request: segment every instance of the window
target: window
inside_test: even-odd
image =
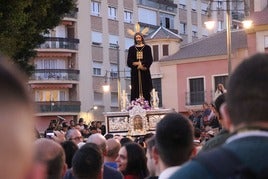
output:
[[[165,27],[169,29],[170,29],[170,19],[166,17],[165,20]]]
[[[118,93],[112,92],[111,93],[111,106],[118,106]]]
[[[95,1],[92,1],[91,4],[91,15],[98,16],[100,15],[100,3]]]
[[[60,101],[67,101],[66,96],[66,91],[63,91],[61,90],[59,95],[60,99]]]
[[[197,7],[197,1],[196,0],[192,0],[192,11],[196,11]]]
[[[186,9],[186,0],[179,0],[179,8],[184,9]]]
[[[94,92],[94,104],[99,105],[104,105],[102,104],[103,102],[103,94],[99,92]]]
[[[153,86],[156,90],[158,93],[159,103],[159,107],[162,107],[162,91],[161,78],[156,78],[152,79]]]
[[[192,33],[193,37],[197,37],[197,26],[196,25],[192,25]]]
[[[218,21],[218,31],[222,31],[223,29],[223,21]]]
[[[92,40],[92,44],[95,45],[101,45],[102,43],[102,33],[98,32],[96,32],[92,31],[91,34]]]
[[[118,46],[118,41],[119,37],[114,35],[109,35],[109,44],[111,48],[117,48]]]
[[[110,75],[111,78],[117,78],[118,76],[118,68],[117,64],[111,64],[111,68]]]
[[[38,59],[34,62],[35,64],[35,68],[38,69],[47,69],[44,71],[39,72],[41,73],[35,73],[36,77],[39,79],[43,79],[58,78],[63,77],[68,75],[59,69],[66,69],[67,64],[66,63],[64,59]]]
[[[227,75],[224,75],[220,76],[214,76],[214,89],[216,90],[218,84],[220,83],[224,85],[225,88],[227,84],[228,75],[227,77]]]
[[[184,4],[179,4],[179,8],[182,9],[186,9],[186,5]]]
[[[158,45],[153,45],[153,57],[154,61],[159,61],[159,56]]]
[[[222,9],[223,7],[223,1],[222,0],[218,0],[217,3],[217,7],[218,9]]]
[[[138,12],[139,14],[138,18],[138,22],[154,25],[158,25],[157,16],[157,12],[154,10],[142,8],[140,8],[142,7],[138,8]]]
[[[108,15],[109,19],[116,19],[116,14],[117,16],[116,12],[116,8],[114,7],[109,6],[108,9]]]
[[[163,45],[163,56],[168,56],[169,54],[169,46],[167,45]]]
[[[93,62],[93,75],[97,76],[101,76],[102,63],[97,62]]]
[[[180,22],[180,34],[186,34],[186,29],[187,31],[186,27],[186,23],[184,22]]]
[[[124,22],[131,23],[132,23],[132,16],[133,16],[132,12],[128,11],[124,11]]]
[[[207,13],[207,9],[208,5],[205,3],[201,3],[201,14],[205,15]]]
[[[64,59],[39,59],[35,61],[35,65],[36,69],[64,69],[66,68],[65,61]]]
[[[35,93],[35,101],[68,101],[68,93],[67,89],[65,90],[36,90]]]
[[[202,33],[203,37],[207,37],[208,35],[208,29],[203,27],[202,28]]]
[[[189,97],[188,101],[190,105],[199,105],[203,103],[205,98],[204,83],[204,78],[191,78],[193,79],[189,79],[189,92],[188,99]]]
[[[167,28],[168,29],[174,29],[174,16],[168,14],[162,13],[160,15],[160,23],[162,26]]]

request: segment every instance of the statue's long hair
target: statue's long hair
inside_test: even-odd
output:
[[[144,38],[142,34],[143,33],[138,32],[136,34],[135,32],[134,38],[135,46],[137,44],[136,37],[137,35],[141,36],[142,39],[142,43],[145,44]]]

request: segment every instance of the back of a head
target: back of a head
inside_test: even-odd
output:
[[[106,141],[107,147],[107,157],[110,157],[116,159],[116,158],[118,155],[118,153],[120,149],[121,145],[119,141],[115,139],[109,139]]]
[[[144,149],[138,144],[134,142],[131,142],[127,143],[123,146],[126,148],[128,161],[125,173],[123,174],[130,174],[139,176],[140,178],[144,178],[148,175],[148,171],[146,161],[146,157]]]
[[[220,109],[221,105],[225,103],[226,99],[225,100],[226,96],[226,93],[222,93],[224,94],[219,95],[216,99],[214,103],[216,112],[218,113],[220,118],[222,118],[222,113],[221,115]]]
[[[219,95],[216,99],[214,103],[216,111],[219,113],[220,113],[220,108],[221,106],[225,101],[226,96],[225,98],[226,94],[227,93],[222,93],[224,94]]]
[[[7,61],[7,59],[0,55],[0,82],[1,86],[0,91],[0,131],[1,135],[0,158],[1,158],[0,165],[0,178],[19,178],[27,173],[32,161],[33,154],[33,147],[32,146],[35,139],[34,120],[34,116],[33,105],[31,97],[29,92],[26,86],[26,79],[21,77],[25,76],[12,64]],[[17,165],[14,169],[14,162]]]
[[[180,165],[189,159],[190,156],[193,149],[193,128],[189,120],[183,116],[178,113],[169,113],[164,116],[163,119],[161,119],[157,125],[155,138],[156,142],[156,147],[160,156],[161,160],[168,166],[175,166]]]
[[[108,133],[104,136],[106,139],[106,140],[110,139],[114,137],[114,135],[110,133]]]
[[[61,145],[63,148],[65,152],[66,159],[66,163],[69,169],[70,168],[72,167],[72,159],[75,153],[78,149],[78,147],[74,142],[70,141],[63,141],[65,142],[61,143]]]
[[[152,150],[155,145],[155,136],[154,135],[152,136],[145,141],[146,142],[147,150],[147,152],[148,150],[151,155],[152,151]]]
[[[0,93],[1,101],[7,100],[9,101],[5,101],[5,103],[10,102],[15,102],[13,101],[25,103],[27,106],[32,105],[32,100],[29,92],[26,85],[27,81],[27,77],[18,69],[16,65],[12,64],[10,60],[7,59],[9,58],[2,57],[0,54],[0,80],[1,84]]]
[[[62,175],[65,168],[65,153],[61,145],[50,139],[42,138],[41,139],[37,139],[35,142],[35,150],[36,148],[35,158],[37,162],[44,163],[46,164],[47,174],[47,179],[59,179],[63,177]]]
[[[87,142],[88,143],[93,143],[99,146],[104,154],[105,152],[106,154],[106,146],[107,148],[106,144],[106,140],[105,138],[102,134],[98,133],[94,133],[96,134],[92,134],[88,137]]]
[[[96,144],[92,143],[87,143],[81,147],[75,154],[73,158],[72,163],[74,175],[77,179],[95,179],[100,178],[103,161],[102,153],[100,149]]]
[[[268,104],[267,100],[268,98],[268,54],[257,54],[245,60],[238,66],[232,74],[229,81],[228,88],[228,92],[226,98],[228,108],[231,120],[234,125],[244,123],[248,124],[256,122],[268,122],[267,114]]]
[[[131,138],[127,137],[124,137],[120,139],[120,143],[122,147],[123,146],[128,143],[134,142]]]

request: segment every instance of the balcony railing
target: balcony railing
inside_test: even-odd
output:
[[[79,79],[79,75],[80,71],[79,70],[69,69],[35,69],[35,70],[31,77],[30,76],[30,80],[55,80],[78,81]]]
[[[171,12],[176,13],[177,5],[178,4],[175,4],[173,0],[158,0],[154,1],[150,0],[138,0],[138,4],[141,5],[147,6],[158,9]]]
[[[46,42],[42,44],[37,47],[37,48],[46,49],[67,49],[76,50],[78,49],[79,39],[70,38],[54,37],[45,37]]]
[[[37,107],[37,111],[42,113],[51,112],[80,112],[81,101],[50,101],[48,102],[36,102]]]
[[[77,16],[78,8],[73,9],[75,10],[70,11],[70,12],[65,14],[64,17],[77,19]]]
[[[185,102],[186,100],[186,105],[202,105],[205,101],[206,97],[205,99],[206,91],[199,91],[195,92],[186,92],[185,98],[186,96]]]
[[[139,23],[141,27],[147,27],[151,30],[155,30],[159,28],[159,26],[154,25],[141,22],[137,22]],[[178,34],[178,30],[174,29],[168,29],[171,31],[176,34]]]

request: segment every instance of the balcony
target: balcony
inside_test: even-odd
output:
[[[41,113],[54,112],[76,112],[74,113],[80,112],[81,101],[49,101],[47,102],[36,102],[37,110],[37,111]]]
[[[138,5],[141,5],[150,7],[161,10],[170,12],[175,13],[176,13],[177,5],[178,4],[175,4],[173,0],[138,0]]]
[[[69,69],[35,69],[34,73],[32,75],[29,80],[47,81],[53,80],[52,81],[58,80],[61,81],[79,81],[79,75],[80,71],[79,70]]]
[[[65,18],[70,18],[77,19],[77,16],[78,8],[73,9],[75,10],[70,11],[70,12],[65,14],[64,17]]]
[[[45,37],[45,43],[42,44],[37,47],[37,48],[44,49],[65,49],[74,50],[78,50],[79,39],[70,38],[54,37]]]
[[[160,27],[158,26],[146,23],[141,22],[137,22],[139,23],[141,27],[147,27],[152,31],[154,31],[158,29]],[[178,30],[176,29],[168,29],[171,31],[176,34],[178,34]]]
[[[194,92],[186,92],[185,98],[186,105],[202,105],[206,100],[205,101],[206,97],[206,91],[196,91]]]

